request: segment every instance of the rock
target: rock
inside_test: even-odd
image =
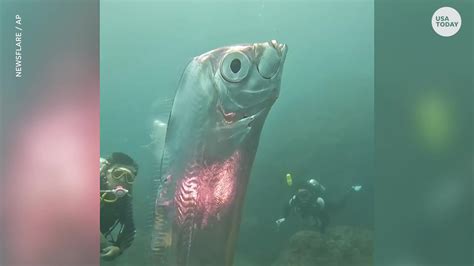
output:
[[[321,234],[315,231],[300,231],[294,234],[290,239],[287,247],[272,266],[366,266],[373,265],[373,231],[356,227],[344,226],[335,226],[328,229],[325,234]]]

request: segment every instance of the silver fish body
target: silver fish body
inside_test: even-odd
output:
[[[157,192],[152,247],[159,265],[165,263],[169,265],[232,265],[233,253],[240,223],[240,217],[250,173],[258,145],[260,134],[267,115],[280,92],[281,77],[288,47],[275,41],[270,42],[229,46],[213,50],[194,58],[186,68],[182,76],[174,101],[168,124],[162,161],[160,187]]]

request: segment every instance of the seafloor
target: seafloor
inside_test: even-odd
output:
[[[238,251],[235,255],[234,266],[373,266],[373,231],[359,227],[349,226],[331,226],[323,235],[316,231],[305,230],[297,232],[288,239],[286,246],[274,260],[273,262],[264,263],[255,261],[254,258],[246,256]],[[128,266],[145,265],[143,255],[139,255],[138,252],[131,252],[112,262],[101,261],[101,265],[106,266]],[[135,251],[149,246],[138,247],[143,241],[136,241]]]
[[[289,240],[285,248],[270,266],[369,266],[373,265],[373,231],[359,227],[345,226],[334,226],[329,228],[323,235],[318,232],[306,230],[295,233]],[[237,254],[234,266],[264,266],[254,262],[248,258],[244,258]]]

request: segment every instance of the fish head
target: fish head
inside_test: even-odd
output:
[[[209,61],[212,66],[212,70],[214,87],[217,91],[216,112],[217,128],[240,132],[249,132],[253,128],[261,128],[266,117],[271,107],[278,97],[280,92],[282,71],[286,56],[287,50],[287,46],[273,40],[268,42],[260,43],[237,45],[220,48],[209,52],[200,56],[197,60]],[[236,134],[242,137],[246,134]]]

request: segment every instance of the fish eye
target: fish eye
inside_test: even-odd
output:
[[[272,48],[268,49],[265,49],[263,52],[259,62],[257,66],[257,68],[262,77],[267,78],[265,79],[270,79],[275,76],[278,72],[280,67],[280,61],[281,59],[276,50]]]
[[[247,75],[251,64],[250,61],[246,55],[240,52],[233,52],[226,55],[223,59],[221,65],[221,70],[220,68],[221,75],[226,81],[234,83],[239,82],[244,79]]]
[[[241,62],[240,60],[236,58],[237,59],[233,59],[230,65],[230,67],[233,73],[238,73],[241,68]]]

